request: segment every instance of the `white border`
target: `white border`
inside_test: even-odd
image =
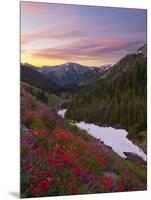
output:
[[[0,56],[0,123],[0,191],[0,200],[10,200],[16,198],[15,194],[19,191],[19,0],[1,0],[0,11]],[[40,2],[64,3],[84,5],[95,5],[115,7],[140,8],[148,8],[148,101],[151,102],[151,73],[150,69],[151,63],[151,42],[150,38],[151,34],[151,0],[41,0]],[[151,191],[139,192],[116,193],[104,194],[88,195],[84,195],[60,197],[53,197],[53,199],[71,199],[89,199],[93,198],[94,200],[102,198],[105,200],[115,200],[119,199],[123,200],[132,199],[149,199],[149,195],[151,195]],[[151,125],[150,107],[149,102],[148,104],[148,189],[151,189],[151,139],[150,135]],[[36,200],[42,199],[40,198],[36,198]],[[44,199],[50,199],[50,197]]]

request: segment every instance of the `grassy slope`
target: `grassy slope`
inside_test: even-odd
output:
[[[34,96],[36,96],[37,100],[38,100],[46,104],[51,110],[55,111],[59,110],[62,106],[69,104],[70,100],[71,101],[69,96],[67,92],[66,93],[62,93],[60,96],[53,93],[49,93],[38,88],[26,83],[22,82],[21,85],[22,88],[23,86],[25,90]]]
[[[21,197],[29,197],[59,195],[79,194],[92,193],[124,191],[141,190],[146,189],[146,169],[136,165],[119,157],[109,148],[95,139],[86,132],[79,129],[64,119],[60,118],[55,112],[52,112],[53,109],[40,101],[34,96],[29,93],[29,91],[25,85],[23,85],[21,91],[21,160]],[[105,175],[104,172],[112,172],[116,176]],[[50,99],[54,99],[51,95]]]

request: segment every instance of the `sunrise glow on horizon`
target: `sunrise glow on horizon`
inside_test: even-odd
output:
[[[45,65],[52,66],[69,62],[74,62],[88,66],[100,66],[106,64],[112,64],[116,62],[125,55],[134,51],[146,42],[146,16],[147,14],[146,10],[140,9],[113,8],[105,7],[73,5],[57,4],[49,3],[21,2],[21,63],[28,63],[37,66],[41,66]]]

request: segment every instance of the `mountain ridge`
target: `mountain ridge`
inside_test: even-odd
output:
[[[57,84],[56,84],[52,81],[50,80],[42,74],[36,70],[34,66],[27,64],[21,64],[21,68],[20,72],[21,76],[21,81],[32,85],[41,89],[46,90],[51,93],[57,93],[61,90],[60,89]]]
[[[143,46],[139,47],[136,51],[126,55],[117,62],[117,63],[113,64],[109,64],[98,67],[94,66],[86,66],[73,62],[67,62],[63,64],[52,66],[46,66],[46,65],[39,68],[29,64],[27,63],[21,65],[23,65],[29,68],[38,72],[37,76],[43,75],[43,79],[48,79],[44,81],[48,82],[51,81],[51,82],[50,86],[52,83],[58,87],[62,88],[62,90],[70,89],[71,92],[72,88],[77,90],[78,88],[97,84],[97,82],[105,78],[110,79],[110,81],[114,81],[124,70],[126,72],[129,65],[133,65],[132,64],[135,59],[142,59],[142,58],[147,56],[147,46],[145,43]],[[29,79],[25,78],[29,81]],[[37,86],[37,82],[36,85],[34,86]],[[32,82],[31,79],[30,82]]]
[[[90,66],[92,67],[82,65],[77,63],[69,62],[68,62],[61,65],[51,66],[44,66],[40,68],[32,66],[33,65],[27,64],[25,65],[29,66],[33,68],[37,71],[45,76],[49,79],[54,82],[59,86],[64,88],[65,87],[69,87],[69,85],[82,86],[90,84],[88,83],[94,80],[97,80],[101,74],[110,69],[111,65],[104,65],[100,67]]]

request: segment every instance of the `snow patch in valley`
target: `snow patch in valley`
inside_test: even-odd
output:
[[[113,150],[119,155],[124,158],[128,157],[123,153],[126,152],[130,152],[135,154],[142,158],[145,162],[146,160],[146,156],[144,152],[138,147],[130,141],[127,137],[128,133],[126,130],[122,129],[117,129],[110,127],[100,127],[96,125],[83,122],[79,122],[81,123],[76,123],[77,126],[82,129],[87,131],[88,133],[92,135],[96,138],[99,139],[104,142],[105,145],[112,147]]]
[[[91,123],[79,122],[75,122],[75,125],[81,129],[86,130],[88,133],[96,138],[101,140],[105,145],[110,146],[113,150],[115,152],[120,156],[124,158],[128,158],[127,157],[124,153],[125,152],[129,152],[137,155],[143,159],[145,162],[147,159],[147,157],[145,153],[137,146],[130,141],[127,137],[128,133],[126,130],[122,129],[117,129],[110,127],[100,127],[96,125]],[[58,111],[58,115],[59,115],[64,118],[66,113],[67,109],[63,109]]]
[[[63,119],[65,116],[65,112],[66,114],[67,109],[63,109],[58,111],[58,115],[60,115]]]
[[[76,67],[76,65],[74,65],[74,68],[78,75],[78,73],[79,73]]]

